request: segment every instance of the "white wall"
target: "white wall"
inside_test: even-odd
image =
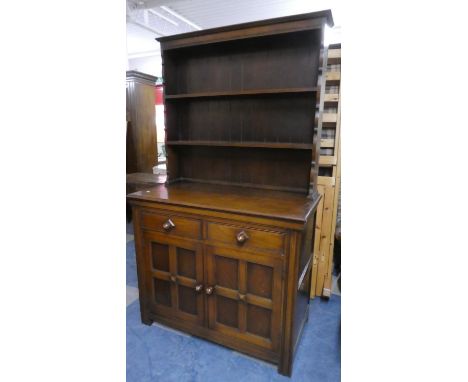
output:
[[[128,70],[135,70],[144,73],[159,77],[162,77],[162,61],[160,55],[151,56],[134,58],[128,58]]]

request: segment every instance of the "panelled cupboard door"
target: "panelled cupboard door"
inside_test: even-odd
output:
[[[282,263],[280,258],[222,247],[206,246],[206,278],[205,292],[207,296],[209,328],[225,335],[241,339],[273,351],[279,351],[281,319]]]
[[[204,319],[203,276],[203,262],[201,244],[189,240],[177,239],[153,232],[144,231],[143,236],[146,274],[145,288],[148,293],[152,312],[158,315],[170,318],[177,318],[197,324],[203,325]]]

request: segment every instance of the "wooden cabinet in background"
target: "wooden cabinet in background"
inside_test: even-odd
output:
[[[143,323],[159,322],[276,364],[281,374],[291,375],[292,363],[308,314],[315,217],[320,196],[317,191],[320,140],[321,118],[314,132],[314,118],[317,92],[325,90],[317,85],[320,53],[325,24],[333,25],[330,10],[160,38],[163,60],[166,118],[166,145],[168,157],[167,182],[126,196],[133,207],[141,315]]]
[[[126,173],[153,173],[153,168],[157,163],[157,146],[155,116],[155,84],[157,77],[135,71],[127,71],[127,88],[126,92],[127,122],[126,169]]]

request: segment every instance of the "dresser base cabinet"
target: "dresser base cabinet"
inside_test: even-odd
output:
[[[265,209],[270,209],[270,216],[258,209],[246,214],[241,212],[241,207],[231,204],[231,209],[239,208],[239,212],[211,209],[191,206],[198,201],[193,187],[184,197],[175,193],[171,196],[171,189],[177,190],[177,186],[160,185],[152,189],[139,191],[128,196],[133,209],[141,314],[143,323],[150,325],[155,322],[204,338],[253,356],[277,364],[280,374],[290,375],[294,353],[308,315],[313,219],[318,200],[297,196],[289,203],[296,204],[296,210],[289,210],[287,214],[297,213],[297,216],[286,216],[280,204],[273,208],[275,197],[279,204],[283,194],[265,197],[269,192],[262,191]],[[210,206],[229,201],[232,194],[212,190]],[[236,197],[238,205],[250,204],[257,196]]]

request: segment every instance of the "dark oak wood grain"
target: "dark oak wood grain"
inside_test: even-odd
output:
[[[310,216],[311,210],[317,207],[318,199],[314,200],[306,196],[285,192],[254,189],[241,187],[205,184],[186,182],[180,182],[168,186],[163,184],[128,195],[127,200],[156,202],[161,205],[189,206],[209,210],[225,211],[247,215],[265,217],[291,221],[305,224]]]
[[[308,93],[313,93],[317,91],[317,87],[308,87],[304,88],[287,88],[265,89],[259,89],[241,90],[233,91],[211,92],[180,94],[165,95],[165,100],[192,98],[221,97],[232,97],[252,95],[266,95],[285,94]]]
[[[215,141],[250,142],[263,141],[269,143],[285,144],[292,143],[307,143],[312,144],[313,138],[315,93],[307,94],[277,95],[273,97],[267,95],[263,97],[221,98],[192,99],[174,102],[166,104],[166,117],[167,137],[169,141],[187,140],[200,141]],[[287,154],[279,151],[278,156]]]
[[[309,150],[313,148],[312,144],[302,143],[286,143],[264,142],[246,141],[242,142],[228,141],[207,141],[181,140],[179,141],[167,141],[165,144],[175,146],[177,145],[182,146],[208,146],[231,147],[261,148],[283,148],[288,149]]]
[[[308,314],[315,213],[320,197],[316,190],[320,145],[314,125],[318,83],[324,24],[333,24],[330,10],[160,38],[165,86],[167,173],[166,183],[139,189],[126,196],[133,208],[142,323],[158,322],[277,364],[279,373],[291,376],[293,360]]]

